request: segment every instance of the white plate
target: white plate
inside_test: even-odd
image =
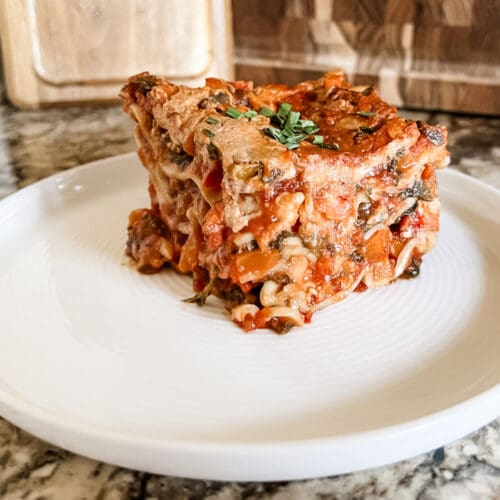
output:
[[[281,337],[265,330],[246,335],[232,323],[221,305],[212,297],[203,309],[180,301],[192,294],[190,279],[168,271],[146,277],[121,263],[126,237],[127,216],[131,209],[148,205],[145,173],[133,154],[101,161],[46,179],[0,202],[0,414],[15,424],[55,444],[93,458],[146,471],[191,477],[230,480],[283,480],[342,473],[392,462],[432,449],[466,434],[500,415],[500,291],[500,195],[496,190],[450,170],[441,173],[442,229],[436,249],[425,258],[420,277],[354,296],[313,316],[313,323]]]

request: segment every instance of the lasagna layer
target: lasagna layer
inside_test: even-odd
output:
[[[401,118],[395,108],[383,102],[374,88],[350,86],[342,72],[334,71],[315,81],[306,81],[294,87],[271,84],[254,88],[251,82],[230,82],[208,78],[204,88],[182,87],[146,73],[131,77],[121,93],[125,109],[136,122],[135,134],[140,159],[149,173],[150,208],[132,211],[129,219],[127,253],[141,272],[156,272],[168,264],[181,273],[192,273],[195,295],[190,301],[202,304],[210,293],[223,299],[234,321],[245,329],[271,328],[281,333],[310,320],[313,312],[342,299],[354,291],[387,285],[399,277],[417,276],[423,255],[434,247],[440,222],[435,170],[448,164],[445,128]]]

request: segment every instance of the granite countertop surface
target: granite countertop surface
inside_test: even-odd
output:
[[[432,500],[439,499],[500,498],[500,419],[459,441],[421,456],[385,467],[334,477],[282,483],[228,483],[175,478],[132,471],[84,458],[41,441],[0,418],[0,498],[5,500],[18,499],[91,499],[108,500],[131,499],[207,499],[218,500],[249,499],[366,499],[375,498]],[[131,121],[118,107],[53,109],[44,111],[19,111],[5,104],[0,104],[0,198],[47,176],[83,163],[134,150]],[[500,119],[496,118],[405,112],[410,117],[448,126],[452,166],[500,189]]]

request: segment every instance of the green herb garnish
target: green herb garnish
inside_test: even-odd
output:
[[[219,120],[213,117],[209,117],[206,119],[206,123],[211,124],[218,124],[219,122]]]
[[[327,149],[335,150],[336,151],[340,151],[340,147],[337,143],[333,142],[334,143],[326,143],[320,144],[320,147]]]
[[[324,144],[324,137],[321,135],[314,135],[313,137],[313,141],[312,143],[316,145],[320,145]]]
[[[203,129],[203,132],[210,138],[214,137],[215,135],[215,133],[208,129]]]
[[[226,115],[230,117],[236,119],[238,119],[244,114],[235,108],[231,107],[229,107],[226,111]]]
[[[282,103],[277,113],[274,113],[268,108],[263,107],[260,112],[271,119],[271,123],[278,125],[275,127],[268,127],[263,129],[264,133],[276,140],[287,147],[287,149],[294,149],[299,147],[301,142],[306,139],[309,135],[313,134],[319,130],[317,126],[313,121],[305,119],[300,119],[300,112],[292,111],[292,106],[288,103]]]
[[[281,126],[283,126],[284,125],[291,110],[292,106],[291,104],[287,103],[282,103],[277,113],[276,112],[276,116]]]
[[[360,111],[356,112],[357,115],[365,117],[371,117],[375,115],[375,112],[371,111]]]
[[[214,287],[216,279],[214,277],[204,288],[202,291],[197,293],[193,296],[189,298],[184,299],[181,301],[188,303],[195,303],[199,306],[203,306],[205,303],[208,297],[211,293]]]
[[[274,116],[274,112],[269,108],[265,106],[263,106],[260,111],[260,115],[261,114],[265,116],[270,118]]]
[[[249,110],[244,113],[243,114],[244,117],[249,119],[249,120],[259,115],[258,114],[256,111],[252,110]]]
[[[241,112],[235,108],[231,107],[226,110],[226,115],[234,119],[238,119],[242,117],[242,116],[250,120],[251,119],[259,115],[258,114],[255,110],[251,109],[245,112]]]

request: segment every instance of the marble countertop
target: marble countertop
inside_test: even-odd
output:
[[[367,499],[374,498],[434,500],[439,499],[500,498],[500,420],[457,442],[424,455],[389,466],[341,476],[293,482],[273,483],[226,483],[157,476],[116,467],[78,456],[41,441],[0,418],[0,499],[87,499],[114,500],[129,499],[197,499],[206,498],[214,500],[259,499]],[[44,177],[86,162],[134,150],[131,123],[118,107],[53,109],[45,111],[19,111],[0,103],[0,198]],[[449,146],[452,156],[452,167],[478,178],[500,189],[500,119],[442,114],[406,112],[409,117],[444,124],[449,129]]]

